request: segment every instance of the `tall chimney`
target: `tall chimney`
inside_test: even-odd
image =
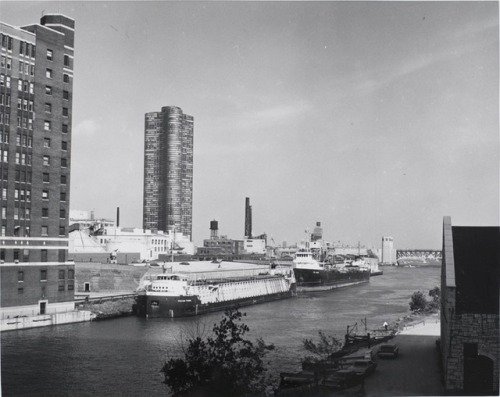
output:
[[[244,234],[246,238],[252,238],[252,208],[250,204],[250,200],[247,196],[245,204],[245,234]]]
[[[119,227],[120,225],[120,211],[119,207],[117,207],[116,220],[116,227]]]

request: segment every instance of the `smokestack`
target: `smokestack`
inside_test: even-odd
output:
[[[117,207],[116,220],[116,227],[119,227],[120,225],[120,211],[119,207]]]
[[[252,208],[250,205],[250,200],[247,196],[245,204],[245,238],[252,238]]]

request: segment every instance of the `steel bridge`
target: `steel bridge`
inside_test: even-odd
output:
[[[442,250],[426,249],[398,249],[396,252],[396,258],[397,260],[405,258],[412,258],[429,259],[442,260]]]

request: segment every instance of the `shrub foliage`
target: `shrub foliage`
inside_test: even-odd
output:
[[[183,359],[173,358],[166,362],[161,371],[164,375],[164,381],[170,388],[174,396],[218,396],[222,397],[237,396],[262,395],[268,384],[267,370],[263,358],[268,351],[274,349],[274,345],[267,345],[261,338],[257,339],[255,344],[244,338],[245,333],[249,331],[249,327],[240,321],[243,315],[238,309],[231,309],[226,311],[224,316],[220,323],[214,325],[212,335],[203,340],[200,336],[188,339]]]
[[[327,335],[321,330],[318,332],[319,336],[319,341],[315,342],[310,339],[303,339],[303,346],[308,352],[313,354],[313,356],[306,356],[303,362],[319,362],[327,360],[332,354],[338,352],[342,347],[342,341],[333,336]]]
[[[428,295],[432,298],[429,302],[426,297],[422,291],[417,291],[412,294],[409,304],[411,311],[418,312],[432,312],[438,310],[440,306],[440,288],[436,286],[431,290],[429,291]]]

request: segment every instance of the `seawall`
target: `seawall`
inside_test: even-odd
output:
[[[16,317],[0,320],[0,331],[6,331],[17,330],[40,327],[52,325],[59,325],[79,322],[90,321],[95,317],[90,311],[76,311],[43,315],[24,317]]]

